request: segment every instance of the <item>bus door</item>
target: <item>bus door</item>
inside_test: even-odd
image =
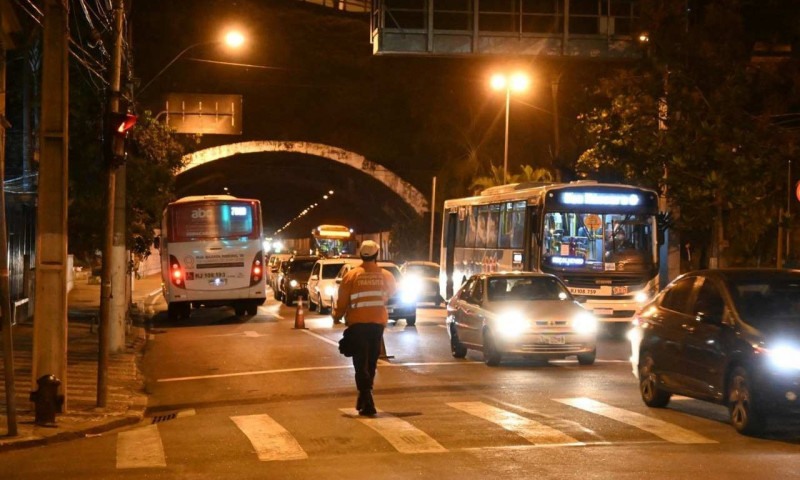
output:
[[[540,207],[535,205],[526,207],[526,217],[524,238],[527,239],[524,244],[524,267],[526,271],[540,271],[540,266],[539,259],[541,254],[540,239],[541,229],[540,224],[541,222]]]
[[[445,299],[451,298],[454,292],[454,287],[453,280],[456,237],[458,217],[457,212],[452,212],[448,214],[444,231],[445,238],[444,242],[446,253],[444,260],[445,264],[446,282]]]

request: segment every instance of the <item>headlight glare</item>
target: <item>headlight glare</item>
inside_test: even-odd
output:
[[[324,294],[327,296],[333,296],[336,292],[336,288],[333,286],[329,285],[324,288]]]
[[[298,286],[299,284],[297,280],[291,280],[289,283],[290,286],[294,288]]]
[[[796,370],[800,369],[800,348],[790,345],[778,345],[777,347],[766,349],[770,363],[775,367],[782,370]]]
[[[648,301],[649,297],[648,293],[645,291],[639,291],[634,294],[634,300],[638,303],[642,304]]]
[[[530,324],[529,322],[521,312],[516,311],[504,312],[499,316],[496,323],[500,334],[510,337],[517,336],[523,333],[529,328]]]
[[[572,323],[572,327],[574,331],[581,334],[594,333],[597,331],[598,325],[597,319],[589,312],[581,312],[574,317]]]

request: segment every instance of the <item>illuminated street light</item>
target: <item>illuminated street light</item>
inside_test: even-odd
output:
[[[246,42],[243,33],[233,30],[226,32],[222,39],[211,41],[204,41],[192,44],[185,48],[180,52],[164,67],[140,89],[138,90],[137,94],[140,95],[159,77],[172,65],[184,55],[191,50],[197,47],[202,46],[216,44],[223,44],[231,48],[238,49]]]
[[[334,191],[333,190],[329,190],[328,193],[329,195],[333,195],[334,193]]]
[[[509,131],[509,116],[510,98],[511,92],[521,92],[527,90],[530,82],[529,76],[521,72],[517,72],[509,76],[504,74],[497,74],[493,75],[490,82],[491,86],[494,90],[505,90],[506,95],[505,104],[505,124],[504,147],[503,180],[504,185],[507,181],[508,173],[508,153]]]

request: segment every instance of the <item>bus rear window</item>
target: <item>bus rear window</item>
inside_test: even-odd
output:
[[[184,241],[204,239],[232,239],[245,237],[250,238],[258,238],[258,227],[254,221],[254,206],[248,202],[216,202],[214,203],[195,203],[172,206],[171,227],[174,241]]]

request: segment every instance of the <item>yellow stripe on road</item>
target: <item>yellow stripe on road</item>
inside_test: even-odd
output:
[[[166,461],[163,446],[157,425],[151,425],[125,432],[119,433],[117,437],[116,466],[119,469],[149,468],[156,467],[166,467]]]
[[[492,406],[482,402],[455,402],[446,404],[479,418],[486,420],[520,436],[533,444],[566,445],[583,445],[583,443],[558,430],[512,412]]]
[[[406,454],[427,453],[441,453],[447,451],[444,447],[426,433],[404,420],[382,412],[377,417],[359,417],[357,410],[352,409],[340,409],[343,413],[357,418],[360,422],[374,430],[390,443],[398,452]]]
[[[555,401],[592,413],[641,429],[672,443],[685,444],[709,444],[718,442],[703,436],[695,432],[661,420],[602,403],[586,397],[577,397],[579,398],[555,399]]]
[[[260,461],[279,461],[308,459],[307,454],[292,435],[267,414],[229,417],[248,438],[253,446]]]

